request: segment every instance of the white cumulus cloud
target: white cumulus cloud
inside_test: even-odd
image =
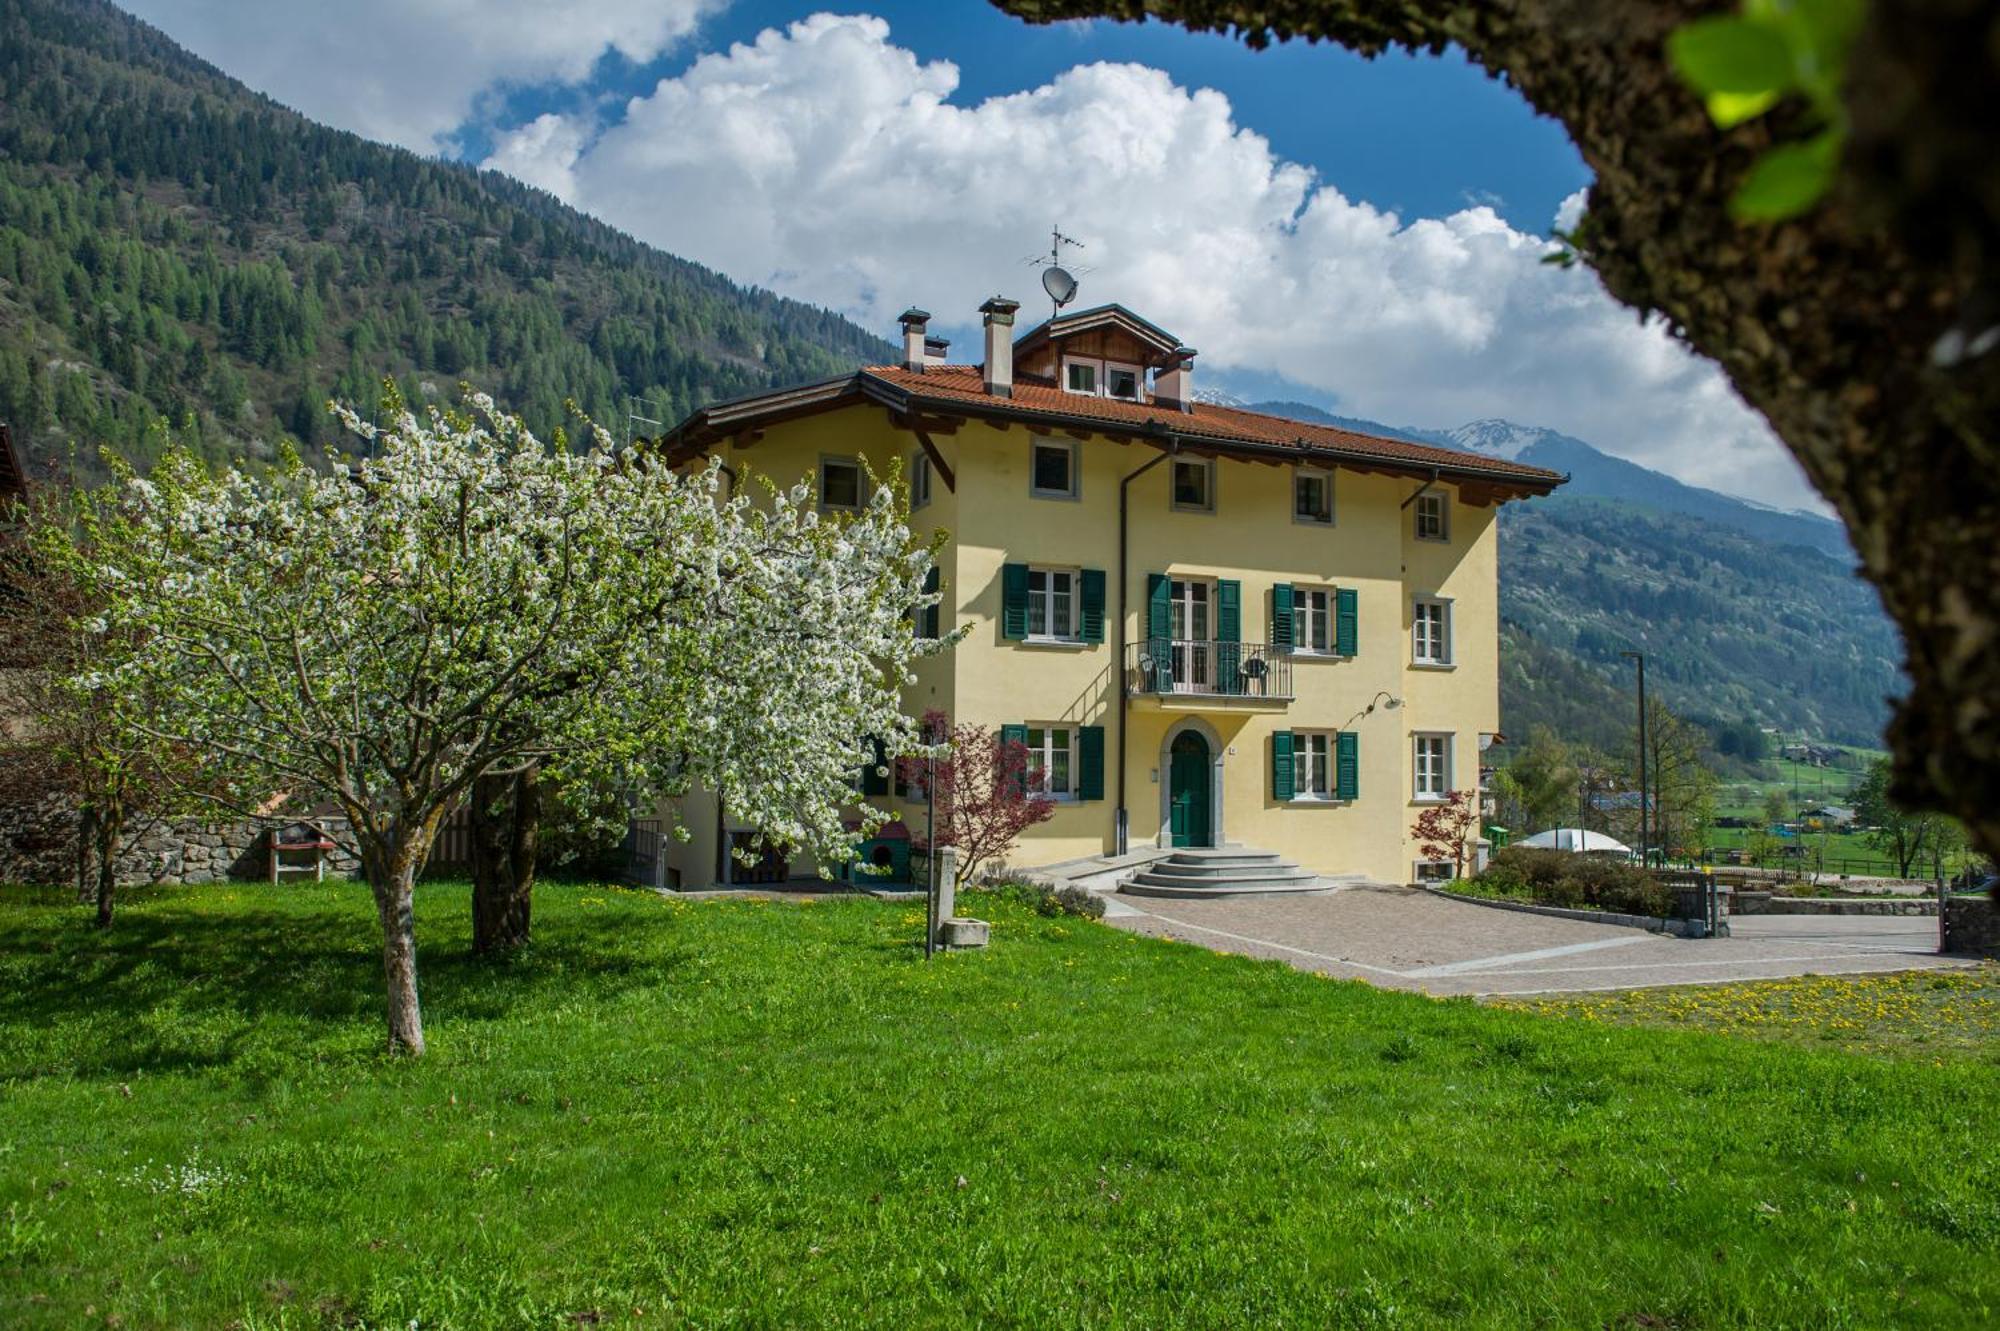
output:
[[[705,15],[723,8],[728,0],[592,0],[586,5],[549,0],[119,0],[125,8],[240,80],[319,121],[423,152],[438,151],[475,113],[484,97],[507,85],[582,82],[608,51],[643,63],[690,34]]]
[[[1082,303],[1123,302],[1200,349],[1202,370],[1268,371],[1336,396],[1342,411],[1397,423],[1447,425],[1492,415],[1555,428],[1688,480],[1786,505],[1817,502],[1762,420],[1739,401],[1721,374],[1609,299],[1589,271],[1545,266],[1546,240],[1515,230],[1483,204],[1439,218],[1405,219],[1349,198],[1239,123],[1221,92],[1183,88],[1159,70],[1128,64],[1082,65],[1028,91],[957,105],[958,68],[897,47],[882,19],[820,14],[703,58],[630,103],[616,124],[549,114],[503,138],[490,162],[660,246],[785,293],[840,308],[886,332],[900,309],[915,302],[963,328],[984,296],[1007,293],[1040,308],[1034,272],[1021,261],[1044,245],[1052,222],[1082,240]],[[1583,200],[1565,200],[1559,220],[1572,225]]]

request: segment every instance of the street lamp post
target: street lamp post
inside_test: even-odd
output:
[[[1640,850],[1642,865],[1649,864],[1649,816],[1647,742],[1647,716],[1645,682],[1645,658],[1643,653],[1635,651],[1623,651],[1620,656],[1636,661],[1637,668],[1638,728],[1638,774],[1640,790]]]

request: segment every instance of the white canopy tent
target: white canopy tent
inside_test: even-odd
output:
[[[1629,846],[1605,834],[1578,828],[1555,828],[1525,838],[1516,844],[1526,847],[1583,853],[1634,854]]]

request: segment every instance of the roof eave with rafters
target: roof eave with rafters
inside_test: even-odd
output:
[[[696,412],[658,441],[673,463],[687,462],[725,439],[755,440],[764,429],[791,419],[867,403],[884,408],[911,429],[924,423],[977,419],[1008,424],[1036,424],[1070,432],[1146,442],[1176,450],[1278,464],[1321,463],[1351,470],[1480,487],[1498,500],[1548,494],[1567,479],[1562,474],[1517,464],[1497,468],[1472,455],[1436,449],[1437,458],[1388,457],[1365,446],[1308,439],[1302,432],[1290,442],[1252,440],[1212,431],[1200,417],[1162,410],[1139,420],[1113,419],[1028,405],[1012,398],[976,398],[950,393],[927,394],[864,369],[844,377],[713,405]]]

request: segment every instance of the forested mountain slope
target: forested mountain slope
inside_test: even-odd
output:
[[[753,289],[644,245],[504,176],[420,157],[320,126],[255,94],[102,0],[0,0],[0,412],[38,467],[103,442],[143,455],[153,418],[184,422],[213,455],[241,454],[287,432],[313,440],[330,435],[320,404],[330,395],[372,403],[383,375],[396,375],[408,394],[453,395],[460,379],[490,391],[545,431],[563,421],[566,398],[621,430],[629,413],[669,421],[703,402],[830,374],[893,354],[888,344],[833,313]]]
[[[1843,527],[1818,515],[1773,510],[1675,480],[1553,431],[1489,419],[1449,429],[1399,428],[1330,415],[1304,403],[1264,403],[1259,410],[1502,456],[1563,471],[1572,479],[1552,497],[1504,506],[1501,519],[1502,715],[1506,730],[1519,734],[1545,723],[1567,737],[1610,747],[1630,743],[1632,666],[1618,653],[1638,649],[1648,654],[1648,684],[1685,715],[1718,723],[1749,721],[1855,745],[1877,745],[1887,716],[1886,697],[1903,690],[1900,642],[1873,589],[1857,576]]]

